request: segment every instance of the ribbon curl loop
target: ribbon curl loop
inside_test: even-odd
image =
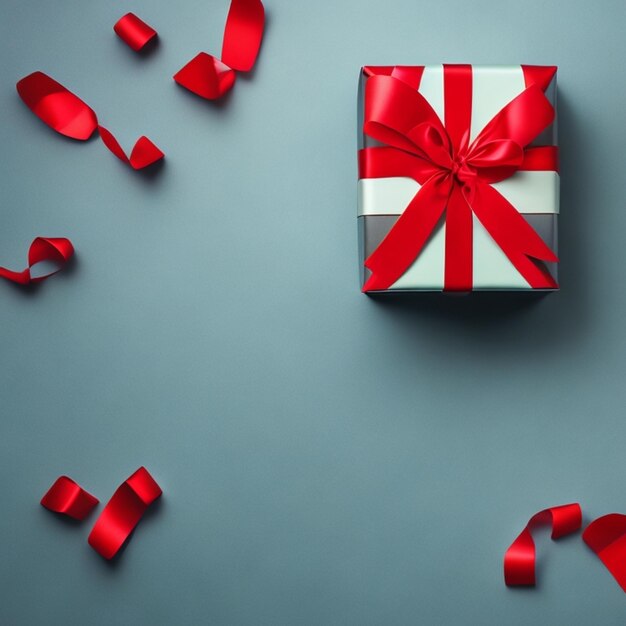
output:
[[[236,71],[247,72],[254,67],[261,45],[265,22],[265,11],[261,0],[231,0],[224,31],[221,60],[202,51],[192,59],[173,76],[174,81],[198,96],[210,100],[218,99],[232,89],[236,76]]]
[[[626,593],[626,515],[615,513],[611,513],[592,521],[583,532],[582,538],[589,547],[600,559],[624,591]]]
[[[504,577],[506,586],[534,586],[536,582],[535,573],[536,549],[531,530],[541,525],[551,525],[552,529],[551,538],[556,539],[579,530],[582,523],[582,512],[579,503],[572,503],[542,510],[531,517],[525,528],[506,551],[504,559]]]

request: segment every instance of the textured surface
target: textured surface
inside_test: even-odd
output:
[[[622,1],[581,2],[501,1],[417,3],[413,0],[318,2],[267,1],[269,28],[254,76],[240,79],[226,101],[213,107],[176,87],[170,76],[200,50],[219,54],[227,2],[64,2],[11,3],[0,22],[0,140],[3,201],[0,234],[0,264],[22,269],[33,236],[69,236],[77,246],[77,264],[31,292],[0,283],[2,393],[0,431],[1,549],[2,624],[154,624],[284,625],[476,624],[485,625],[624,624],[625,595],[577,535],[554,543],[541,534],[539,586],[535,591],[505,589],[502,576],[503,552],[536,510],[579,499],[587,520],[610,511],[626,511],[624,277],[626,214],[623,163],[626,41],[622,32],[626,11]],[[406,296],[375,300],[359,294],[357,268],[355,117],[358,70],[362,64],[443,62],[558,64],[562,189],[560,239],[562,292],[542,298]],[[118,562],[107,565],[85,542],[92,523],[68,524],[41,508],[38,501],[58,474],[68,474],[104,502],[143,463],[165,491],[161,502],[139,527]],[[157,176],[138,175],[118,162],[98,141],[76,144],[49,131],[18,99],[13,84],[34,69],[44,70],[86,100],[127,148],[144,132],[168,154]],[[150,56],[139,57],[114,35],[111,25],[130,9],[159,30],[160,43]]]

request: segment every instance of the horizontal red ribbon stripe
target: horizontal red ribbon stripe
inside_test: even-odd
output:
[[[54,512],[65,515],[77,520],[83,520],[100,501],[67,476],[60,476],[41,499],[41,505]]]
[[[141,137],[136,143],[128,159],[118,142],[108,130],[99,125],[95,112],[82,100],[62,85],[42,72],[37,71],[21,79],[16,86],[19,95],[32,112],[56,132],[74,139],[84,141],[89,139],[97,129],[103,142],[111,152],[121,160],[135,169],[142,169],[162,159],[165,155],[157,146],[146,137]]]
[[[18,272],[0,266],[0,277],[19,284],[26,285],[40,282],[51,276],[61,270],[74,254],[74,248],[70,240],[65,238],[52,238],[38,237],[34,239],[29,248],[28,255],[28,268]],[[44,275],[32,276],[32,267],[41,262],[53,262],[58,268]]]
[[[624,591],[626,592],[626,515],[613,513],[601,517],[590,523],[584,531],[582,536],[584,541],[603,563]]]
[[[219,99],[232,88],[235,82],[236,74],[235,70],[245,72],[250,71],[255,63],[260,49],[265,23],[265,12],[261,0],[232,0],[230,6],[225,26],[221,60],[202,51],[178,71],[173,77],[175,82],[200,97],[210,100]]]
[[[578,502],[545,509],[532,516],[524,529],[507,550],[504,559],[504,578],[507,586],[535,586],[535,574],[536,550],[531,531],[538,526],[547,525],[552,527],[551,538],[555,539],[578,531],[582,523],[582,512]]]
[[[137,471],[126,480],[115,492],[99,516],[88,538],[88,543],[105,559],[112,559],[125,542],[144,514],[147,509],[156,499],[162,495],[162,490],[151,475],[144,467],[140,467]]]
[[[157,31],[131,12],[130,12],[118,19],[113,28],[115,32],[129,47],[135,51],[139,51],[150,41],[157,36]]]

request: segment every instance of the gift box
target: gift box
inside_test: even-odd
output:
[[[359,151],[358,220],[361,284],[363,292],[509,290],[548,291],[557,289],[557,229],[559,206],[559,186],[556,108],[556,66],[495,66],[439,65],[435,66],[363,66],[359,84],[358,107]]]

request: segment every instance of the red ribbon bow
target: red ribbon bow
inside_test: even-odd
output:
[[[361,178],[410,177],[422,186],[385,238],[364,264],[373,272],[363,288],[363,292],[388,289],[401,277],[421,252],[445,212],[445,260],[444,289],[450,291],[467,291],[472,289],[472,255],[473,213],[478,218],[515,267],[534,289],[552,289],[558,286],[545,267],[533,261],[558,262],[556,256],[515,208],[491,184],[508,178],[521,169],[556,169],[556,147],[526,147],[554,120],[554,109],[539,86],[532,84],[504,107],[469,144],[472,100],[472,70],[470,65],[445,65],[444,69],[445,125],[429,103],[417,90],[422,68],[394,68],[389,75],[372,76],[366,82],[364,133],[386,146],[365,148],[359,152]]]

